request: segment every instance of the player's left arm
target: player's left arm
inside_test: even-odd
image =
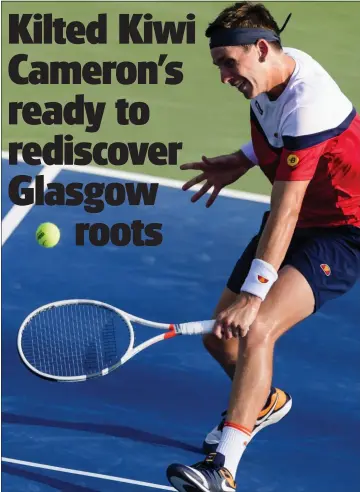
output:
[[[256,258],[260,259],[270,264],[277,270],[280,268],[290,244],[299,216],[306,190],[311,180],[302,180],[300,181],[275,181],[272,191],[271,200],[271,211],[265,227],[261,236],[256,253]]]
[[[319,161],[326,145],[326,141],[311,147],[300,149],[288,149],[284,148],[280,157],[280,161],[272,191],[271,200],[271,211],[257,248],[256,257],[270,264],[278,271],[285,257],[298,220],[306,190],[314,175]]]
[[[252,263],[248,274],[242,286],[240,294],[235,302],[217,316],[213,331],[218,338],[232,338],[237,330],[242,336],[246,335],[256,317],[261,305],[271,287],[278,277],[278,271],[284,259],[294,232],[307,188],[315,172],[321,149],[306,149],[300,152],[289,151],[284,149],[282,154],[271,196],[271,210],[265,227],[260,238],[255,258]]]

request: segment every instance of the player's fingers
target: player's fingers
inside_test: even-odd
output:
[[[248,332],[250,327],[248,326],[242,326],[240,330],[240,333],[241,337],[246,337],[246,336]]]
[[[181,170],[190,170],[188,169],[195,170],[203,170],[204,166],[204,163],[202,162],[192,162],[194,163],[190,163],[182,164],[180,167]]]
[[[207,182],[202,187],[197,193],[195,193],[191,199],[192,202],[196,202],[198,200],[210,189],[212,185]]]
[[[237,337],[238,330],[237,329],[232,323],[231,326],[230,325],[229,330],[234,338]]]
[[[203,155],[202,157],[202,161],[207,165],[211,165],[210,166],[214,164],[218,163],[218,158],[207,158],[207,157]]]
[[[233,333],[231,328],[230,327],[226,327],[227,328],[224,328],[225,337],[228,341],[229,340],[233,338]]]
[[[241,330],[238,326],[237,328],[233,330],[233,333],[234,337],[240,338],[238,337],[242,336]]]
[[[222,339],[223,337],[223,331],[221,323],[217,322],[216,322],[213,328],[213,333],[217,338]]]
[[[225,325],[227,331],[226,336],[227,339],[231,339],[236,337],[236,328],[233,322],[229,322],[228,320],[224,320],[223,324]]]
[[[232,338],[231,326],[228,323],[227,317],[225,313],[220,313],[217,318],[217,322],[220,327],[223,339],[228,340]]]
[[[197,184],[201,182],[205,179],[205,173],[201,173],[201,174],[193,178],[184,184],[182,188],[183,190],[187,190],[189,189],[196,184]]]
[[[209,167],[213,167],[221,165],[225,160],[226,162],[226,158],[224,157],[218,156],[220,157],[207,158],[206,156],[202,156],[203,163],[205,164],[205,169],[209,171]]]
[[[206,204],[206,206],[207,208],[211,206],[214,202],[219,194],[219,193],[221,190],[221,188],[214,188],[214,189],[211,195]]]

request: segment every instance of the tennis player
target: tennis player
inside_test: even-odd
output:
[[[192,198],[193,203],[214,187],[206,206],[212,204],[223,187],[236,181],[257,164],[272,184],[270,211],[265,214],[259,233],[251,241],[236,264],[216,309],[213,333],[204,337],[204,345],[233,381],[229,406],[222,422],[205,438],[204,451],[209,454],[204,461],[191,466],[172,464],[167,469],[168,480],[179,491],[206,491],[215,492],[236,490],[235,477],[239,463],[248,443],[259,430],[280,420],[290,411],[292,401],[289,394],[272,386],[273,347],[281,335],[322,307],[324,303],[348,292],[360,276],[360,118],[352,104],[324,68],[309,55],[297,49],[282,47],[279,27],[265,6],[248,2],[240,2],[223,10],[207,29],[213,63],[219,68],[221,81],[232,86],[250,102],[251,141],[234,153],[183,165],[181,169],[194,169],[202,172],[184,185],[185,191],[200,182],[206,182]]]

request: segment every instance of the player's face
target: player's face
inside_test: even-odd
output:
[[[257,96],[261,93],[267,91],[267,70],[266,63],[263,63],[259,49],[253,45],[247,52],[244,47],[239,46],[231,47],[219,47],[211,49],[211,54],[213,59],[213,63],[219,68],[221,76],[221,81],[237,88],[247,99],[251,99]]]

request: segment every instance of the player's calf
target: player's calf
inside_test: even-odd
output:
[[[214,334],[208,334],[203,337],[203,342],[204,346],[208,352],[220,365],[228,376],[233,379],[235,371],[239,348],[239,340],[235,338],[230,340],[219,340]]]

